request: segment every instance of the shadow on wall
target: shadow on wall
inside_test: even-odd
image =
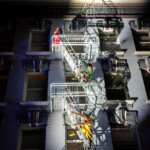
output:
[[[108,150],[113,148],[111,135],[111,131],[107,117],[107,113],[104,111],[99,111],[97,115],[97,117],[95,121],[95,127],[93,129],[93,135],[96,139],[94,144],[97,148],[103,149],[107,149]]]
[[[143,119],[140,123],[138,127],[138,128],[140,132],[144,132],[148,130],[150,130],[150,115],[149,115],[148,115],[144,118]],[[150,112],[148,113],[149,114],[150,114]]]

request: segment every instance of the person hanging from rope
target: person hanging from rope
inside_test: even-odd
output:
[[[72,80],[77,80],[79,75],[80,75],[80,73],[83,78],[85,82],[89,82],[91,80],[95,80],[94,76],[93,75],[93,71],[92,64],[88,64],[88,67],[81,69],[78,73],[77,71],[75,77],[72,78]]]

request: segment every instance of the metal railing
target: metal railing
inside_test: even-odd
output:
[[[85,67],[79,57],[79,55],[72,55],[70,54],[75,54],[75,52],[71,46],[70,47],[72,49],[68,49],[70,48],[68,47],[63,47],[63,55],[69,64],[72,70],[76,72],[80,70],[80,69]]]
[[[52,41],[53,41],[51,45],[52,45],[52,52],[57,51],[61,51],[63,52],[64,47],[68,47],[68,52],[70,53],[74,53],[72,54],[77,55],[75,51],[74,51],[72,47],[75,46],[83,46],[84,53],[88,56],[86,57],[90,59],[92,58],[95,59],[99,57],[100,52],[99,51],[100,45],[99,38],[97,36],[83,35],[58,35],[60,36],[56,35],[53,35],[52,37]],[[62,40],[59,42],[55,41],[54,39],[59,37]],[[56,47],[58,48],[55,48]]]
[[[90,44],[95,45],[99,45],[99,38],[97,36],[85,35],[59,35],[59,39],[60,37],[63,44],[64,45],[71,45],[69,44],[73,45],[71,44],[76,45],[85,45]],[[53,35],[52,37],[52,41],[54,41],[54,39],[58,37],[58,35]],[[54,44],[57,45],[55,44],[60,44],[59,42],[57,43]],[[52,45],[54,45],[53,42]]]
[[[68,82],[70,83],[51,83],[50,88],[50,97],[72,97],[70,96],[76,97],[95,96],[105,96],[105,94],[102,90],[102,88],[99,83],[83,83],[79,82],[77,83],[71,82],[73,83]]]

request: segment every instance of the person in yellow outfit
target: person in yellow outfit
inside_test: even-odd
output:
[[[73,124],[76,125],[80,125],[82,131],[85,136],[88,140],[90,145],[91,145],[92,137],[91,127],[91,123],[90,119],[87,118],[87,117],[74,112],[70,112],[73,114],[75,114],[79,116],[85,120],[85,122],[83,123]],[[75,136],[78,129],[78,128],[77,126],[74,130],[69,136]]]
[[[86,126],[80,126],[83,133],[88,140],[88,141],[92,140],[92,134],[90,129],[88,125],[84,125]],[[76,129],[68,136],[75,136],[78,129],[78,127],[74,128]]]

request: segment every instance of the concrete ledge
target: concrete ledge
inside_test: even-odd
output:
[[[0,56],[13,56],[14,54],[14,52],[0,52]]]
[[[149,56],[150,55],[150,51],[137,51],[136,50],[135,55],[142,56]]]
[[[139,41],[139,44],[142,44],[140,45],[145,44],[150,44],[150,41]]]
[[[125,50],[121,51],[116,51],[116,55],[118,56],[122,55],[121,56],[125,54]]]
[[[35,56],[44,56],[51,55],[51,52],[47,52],[41,51],[43,52],[27,52],[24,54],[32,56],[34,55]]]
[[[136,100],[108,100],[106,101],[107,105],[112,105],[121,103],[122,105],[124,103],[132,105],[135,101]]]
[[[150,104],[150,100],[147,100],[146,103],[149,104]]]
[[[20,104],[19,102],[20,106],[48,106],[49,102],[47,101],[42,102],[44,101],[37,101],[35,102],[20,102]]]

